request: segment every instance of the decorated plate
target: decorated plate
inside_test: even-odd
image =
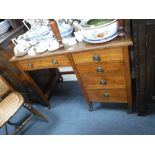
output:
[[[115,34],[110,37],[102,39],[95,40],[91,40],[86,38],[84,38],[84,41],[90,43],[103,43],[111,40],[117,37],[118,35],[118,33]]]

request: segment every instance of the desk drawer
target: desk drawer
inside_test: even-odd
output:
[[[109,90],[111,89],[107,90],[101,90],[95,89],[97,90],[87,90],[87,93],[89,97],[90,101],[95,102],[112,102],[116,103],[114,102],[121,103],[127,103],[128,99],[127,101],[127,94],[125,89]]]
[[[66,66],[70,66],[69,60],[68,60],[67,56],[63,55],[56,55],[58,56],[46,57],[37,59],[37,58],[35,59],[25,60],[17,62],[16,63],[21,69],[25,71],[28,70],[44,69],[45,68],[54,68]]]
[[[88,52],[79,53],[73,54],[73,57],[75,64],[92,63],[107,62],[116,61],[123,62],[123,53],[122,48],[113,48],[109,49],[101,49],[95,50]]]
[[[124,64],[122,63],[111,63],[107,62],[109,63],[94,64],[90,63],[92,64],[85,64],[77,65],[77,69],[78,71],[81,75],[85,74],[90,75],[123,75],[124,77]]]
[[[81,78],[86,89],[117,89],[126,88],[126,81],[124,76],[104,76],[100,75],[96,76],[82,75]]]

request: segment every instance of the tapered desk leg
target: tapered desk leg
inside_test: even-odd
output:
[[[42,101],[45,106],[48,106],[48,108],[52,108],[51,107],[48,100],[44,95],[44,94],[36,83],[31,77],[28,72],[26,72],[22,71],[23,74],[27,81],[31,86],[34,91],[35,91],[37,95]]]
[[[89,110],[90,112],[93,111],[93,103],[91,102],[88,103],[89,106]]]
[[[73,68],[79,82],[81,88],[86,98],[88,105],[89,109],[87,110],[92,111],[93,111],[93,104],[89,99],[88,95],[86,91],[83,83],[80,76],[76,67],[76,65],[71,54],[69,54],[67,55],[70,62]]]

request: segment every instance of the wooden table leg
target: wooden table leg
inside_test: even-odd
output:
[[[89,99],[88,95],[84,87],[84,85],[81,79],[75,64],[73,58],[71,54],[69,54],[67,55],[70,62],[73,68],[79,82],[81,88],[86,98],[88,106],[89,106],[89,111],[93,111],[93,104]]]
[[[37,95],[42,101],[45,106],[48,106],[48,108],[52,108],[51,107],[48,100],[44,95],[44,94],[36,83],[31,77],[28,72],[26,72],[22,71],[22,73],[28,82],[31,86],[34,91],[35,91]]]
[[[92,110],[93,112],[93,103],[92,102],[88,102],[89,108],[90,113]]]

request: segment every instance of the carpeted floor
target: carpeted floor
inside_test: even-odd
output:
[[[144,117],[137,116],[137,113],[131,114],[127,114],[127,109],[126,105],[118,104],[104,104],[98,103],[94,104],[94,111],[89,113],[87,103],[79,87],[79,83],[75,81],[65,82],[58,85],[55,91],[50,100],[52,107],[50,110],[40,105],[35,105],[35,107],[47,116],[49,120],[49,124],[37,118],[33,118],[32,120],[20,134],[27,135],[124,135],[155,134],[155,112],[148,115]],[[22,108],[13,119],[14,120],[21,119],[27,114],[26,110]],[[0,134],[4,134],[3,129],[0,129]],[[9,130],[12,131],[12,129],[9,125]]]

